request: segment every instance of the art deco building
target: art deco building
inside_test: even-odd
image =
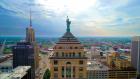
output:
[[[13,54],[13,66],[14,68],[18,66],[31,66],[30,72],[31,74],[31,78],[28,79],[33,79],[37,78],[35,77],[39,72],[39,48],[36,42],[35,41],[35,35],[33,27],[32,29],[31,15],[31,11],[30,13],[30,26],[26,28],[26,41],[22,42],[18,42],[17,45],[13,46],[13,50],[12,48]]]
[[[51,75],[51,79],[87,79],[87,56],[86,58],[84,48],[83,46],[77,39],[70,31],[70,27],[71,21],[70,22],[68,16],[66,22],[67,23],[67,27],[66,32],[60,39],[56,44],[54,47],[54,52],[52,56],[50,56],[50,63]]]
[[[39,67],[39,48],[35,40],[35,32],[32,26],[32,22],[31,9],[30,11],[30,26],[26,28],[26,42],[30,42],[32,45],[34,49],[34,53],[35,65],[35,69],[38,69]]]
[[[32,21],[31,17],[32,19],[31,14],[31,10],[30,13],[30,26],[26,28],[26,42],[35,42],[35,36],[34,29],[32,27]]]

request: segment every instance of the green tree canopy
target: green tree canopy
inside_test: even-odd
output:
[[[49,69],[47,69],[44,74],[43,79],[50,79],[51,74]]]

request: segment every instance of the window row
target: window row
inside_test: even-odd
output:
[[[86,56],[82,53],[81,52],[77,53],[67,53],[61,52],[63,53],[57,52],[55,54],[56,57],[82,57]]]
[[[64,47],[58,46],[60,47],[54,47],[54,49],[83,49],[84,47],[83,46],[77,47],[78,46],[72,47],[73,46],[67,47],[69,46]]]
[[[54,71],[58,71],[58,67],[54,67]],[[79,71],[83,71],[83,67],[79,67]],[[71,68],[66,68],[66,71],[71,71]],[[62,67],[62,71],[64,71],[64,67]],[[73,70],[74,71],[75,71],[74,67]],[[63,72],[63,74],[64,74],[64,73]]]
[[[80,65],[84,64],[84,61],[83,60],[79,60],[79,64],[82,64]],[[56,65],[58,65],[58,60],[54,60],[53,64],[54,63]],[[71,64],[71,62],[67,62],[66,64]]]

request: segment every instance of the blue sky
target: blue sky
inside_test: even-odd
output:
[[[35,29],[36,33],[37,36],[41,35],[42,36],[50,36],[48,37],[55,36],[60,36],[65,32],[66,28],[66,26],[65,21],[67,14],[72,22],[71,27],[71,31],[77,36],[131,36],[140,35],[140,4],[139,6],[140,0],[81,0],[31,0],[1,0],[0,3],[0,35],[3,36],[8,35],[15,36],[13,35],[24,36],[25,34],[25,28],[29,26],[29,12],[30,8],[32,9],[32,13],[33,27]]]

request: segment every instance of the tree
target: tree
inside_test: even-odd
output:
[[[49,69],[47,69],[44,74],[43,79],[50,79],[51,74]]]

